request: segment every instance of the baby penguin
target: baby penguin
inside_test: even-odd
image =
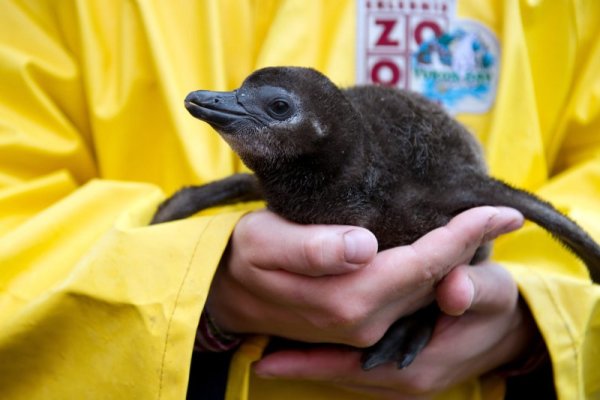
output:
[[[488,176],[481,149],[475,139],[463,126],[446,114],[442,108],[415,93],[382,86],[362,86],[340,89],[325,76],[313,69],[294,67],[271,67],[256,71],[247,78],[239,89],[229,92],[195,91],[186,96],[185,106],[192,115],[210,124],[255,174],[238,174],[207,185],[184,188],[160,205],[152,224],[187,217],[204,208],[240,201],[264,199],[269,209],[294,222],[305,224],[341,224],[365,227],[376,235],[381,250],[411,243],[428,232],[447,223],[455,215],[469,208],[485,205],[512,207],[548,231],[585,262],[594,281],[600,282],[600,247],[577,224],[537,197]],[[431,335],[437,314],[436,307],[432,305],[397,321],[379,342],[364,352],[362,368],[369,369],[389,361],[395,361],[400,369],[408,366],[427,343]],[[478,250],[472,262],[476,263],[488,257],[488,245]]]

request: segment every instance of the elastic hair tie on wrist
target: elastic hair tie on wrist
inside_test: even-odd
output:
[[[203,352],[225,352],[234,349],[239,346],[243,337],[236,335],[224,332],[218,327],[209,313],[204,309],[201,316],[197,331],[193,350]]]

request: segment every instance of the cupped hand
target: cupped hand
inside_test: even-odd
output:
[[[270,354],[255,364],[255,373],[265,378],[282,378],[314,381],[385,399],[424,399],[470,378],[479,376],[516,359],[526,351],[535,336],[536,327],[524,305],[518,301],[518,291],[515,283],[508,272],[497,264],[483,263],[475,267],[460,266],[452,270],[437,287],[437,301],[441,308],[451,309],[456,316],[443,316],[439,319],[431,340],[411,365],[399,371],[392,362],[365,373],[360,367],[360,352],[351,349],[322,347],[300,350],[286,350]]]
[[[268,211],[250,213],[240,220],[233,233],[228,251],[213,281],[207,305],[209,311],[219,326],[229,332],[270,334],[308,342],[327,342],[347,344],[358,347],[365,347],[375,343],[398,317],[410,313],[433,301],[436,286],[439,293],[444,288],[443,284],[438,285],[449,272],[469,262],[479,246],[501,234],[518,228],[524,220],[518,212],[506,208],[478,207],[459,214],[445,226],[432,231],[414,243],[377,253],[377,241],[371,233],[362,228],[343,226],[298,225],[287,221]],[[456,315],[477,293],[461,280],[463,287],[459,292],[452,290],[445,312]]]

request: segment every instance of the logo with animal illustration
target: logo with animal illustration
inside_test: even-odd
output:
[[[451,112],[486,112],[493,103],[495,96],[498,76],[499,48],[494,36],[484,27],[473,21],[462,20],[450,32],[442,32],[422,42],[417,50],[413,53],[411,62],[412,70],[410,89],[420,92],[431,99],[440,102]]]
[[[485,113],[494,103],[499,70],[500,54],[498,41],[490,30],[478,22],[456,18],[454,0],[386,1],[358,0],[357,67],[357,83],[372,83],[399,87],[419,92],[440,103],[451,113],[469,112],[474,113]]]

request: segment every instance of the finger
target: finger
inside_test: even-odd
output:
[[[363,371],[359,365],[360,354],[356,351],[345,349],[324,348],[300,351],[283,351],[269,355],[253,365],[255,374],[262,378],[271,379],[294,379],[321,382],[347,390],[380,399],[411,400],[430,398],[431,394],[424,396],[413,394],[421,390],[413,383],[418,381],[418,374],[411,373],[407,370],[398,370],[395,365],[391,363],[371,371]]]
[[[518,288],[516,283],[511,274],[504,268],[496,263],[487,263],[479,264],[475,267],[471,267],[466,269],[469,278],[473,284],[474,292],[473,300],[468,310],[486,313],[508,310],[511,307],[516,307],[518,299]]]
[[[265,378],[279,378],[302,379],[317,381],[339,381],[349,379],[353,375],[360,364],[360,351],[334,347],[320,347],[306,350],[285,350],[276,352],[266,356],[254,364],[254,372],[259,376]]]
[[[274,353],[268,355],[253,365],[254,373],[262,378],[271,379],[289,379],[306,380],[316,382],[322,382],[363,392],[382,395],[389,392],[384,388],[392,383],[395,388],[405,386],[410,393],[411,382],[418,380],[415,375],[408,370],[398,370],[395,364],[391,363],[382,366],[370,371],[365,371],[360,368],[360,352],[354,349],[329,347],[322,347],[304,350],[287,350]]]
[[[361,351],[354,349],[339,347],[327,347],[323,346],[310,349],[300,350],[285,350],[270,354],[254,364],[254,371],[259,377],[268,378],[297,379],[331,383],[374,386],[381,386],[392,379],[400,379],[399,374],[403,371],[399,371],[393,363],[386,364],[370,371],[361,370],[360,363]]]
[[[436,288],[436,300],[441,311],[446,314],[452,316],[460,316],[471,307],[475,294],[475,290],[473,282],[469,276],[468,271],[468,266],[462,265],[451,270],[439,283]]]
[[[499,236],[519,229],[522,227],[525,220],[521,212],[515,209],[508,207],[498,206],[494,208],[500,212],[497,216],[492,218],[488,227],[488,230],[485,235],[482,242],[483,243],[496,239]]]
[[[385,299],[386,304],[390,304],[400,316],[424,306],[427,296],[441,279],[457,265],[465,264],[470,261],[478,247],[487,240],[508,231],[516,229],[522,225],[523,217],[518,211],[503,207],[478,207],[459,214],[446,225],[428,233],[411,245],[393,248],[379,253],[369,267],[357,274],[363,286],[357,286],[361,297],[374,296],[371,303],[376,304]],[[468,295],[466,299],[456,299],[460,304],[450,304],[448,311],[453,315],[461,312],[470,302]],[[363,287],[377,287],[377,291],[359,290]],[[463,287],[462,294],[469,294],[468,281],[467,286]],[[403,300],[391,303],[389,299]],[[365,273],[370,270],[370,275]],[[462,304],[467,300],[467,305]]]
[[[339,274],[353,271],[369,263],[377,253],[377,240],[371,232],[363,228],[349,226],[301,225],[290,222],[268,211],[249,213],[242,218],[236,227],[232,240],[232,246],[239,246],[238,251],[254,266],[266,269],[284,269],[290,272],[311,276],[317,276]]]
[[[523,216],[516,210],[505,207],[485,207],[470,209],[457,215],[445,226],[434,230],[428,233],[411,245],[415,258],[420,266],[421,280],[437,282],[450,271],[450,269],[458,265],[468,263],[480,245],[502,234],[519,228],[523,222]]]
[[[507,270],[496,264],[490,263],[482,263],[474,267],[468,266],[460,266],[452,270],[439,284],[436,288],[436,299],[441,310],[445,313],[452,316],[458,316],[468,311],[492,312],[498,310],[504,310],[515,302],[518,296],[518,290],[515,282]]]

